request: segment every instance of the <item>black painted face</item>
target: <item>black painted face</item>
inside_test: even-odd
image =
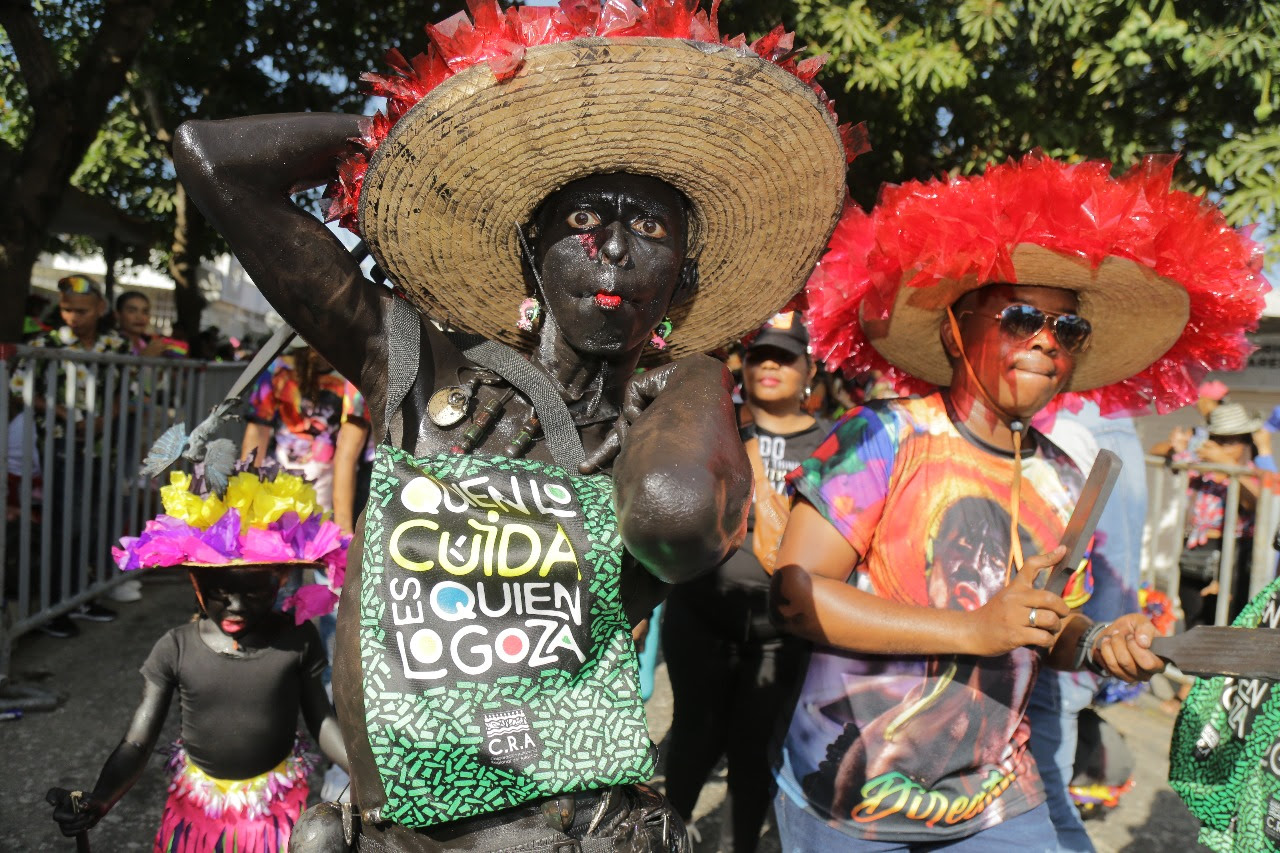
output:
[[[279,571],[230,567],[226,568],[201,568],[193,571],[208,618],[225,634],[232,637],[242,636],[260,625],[270,614],[284,575]]]
[[[693,278],[684,274],[688,223],[687,202],[677,190],[658,178],[624,173],[591,176],[570,183],[547,198],[535,217],[538,233],[536,253],[547,307],[564,339],[579,352],[603,355],[628,351],[644,344],[673,302],[680,284]]]

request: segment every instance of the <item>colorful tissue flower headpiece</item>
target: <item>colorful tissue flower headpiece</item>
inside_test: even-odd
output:
[[[426,313],[493,340],[527,347],[530,334],[511,327],[507,318],[528,295],[515,229],[528,223],[537,205],[565,183],[594,174],[628,172],[657,176],[680,190],[691,201],[690,256],[699,260],[698,297],[670,312],[676,331],[669,350],[674,357],[714,349],[761,325],[801,288],[840,214],[847,161],[867,146],[861,128],[837,127],[831,103],[813,80],[824,59],[797,60],[793,35],[779,28],[755,42],[719,37],[714,4],[710,12],[697,11],[697,0],[563,0],[558,7],[513,6],[504,12],[494,0],[469,0],[470,11],[426,27],[432,46],[411,61],[391,50],[389,75],[364,74],[373,94],[388,98],[386,111],[371,117],[331,186],[329,217],[360,233],[383,271]]]
[[[887,186],[871,214],[848,207],[807,287],[808,315],[815,356],[834,369],[884,371],[902,393],[921,393],[950,381],[951,368],[938,336],[945,309],[963,294],[993,281],[1060,287],[1078,292],[1081,312],[1093,325],[1092,347],[1078,357],[1069,390],[1096,401],[1104,414],[1172,410],[1195,400],[1198,384],[1209,370],[1240,370],[1251,348],[1244,333],[1256,327],[1270,285],[1262,278],[1260,246],[1228,224],[1217,207],[1204,198],[1171,188],[1174,157],[1148,157],[1119,179],[1110,178],[1111,164],[1093,161],[1067,165],[1037,152],[987,169],[985,174]]]
[[[280,473],[266,480],[251,472],[240,472],[231,478],[224,495],[199,495],[191,491],[192,477],[178,470],[170,473],[170,484],[159,489],[164,512],[146,523],[140,537],[122,537],[119,547],[111,550],[120,570],[176,566],[187,568],[225,567],[266,568],[288,565],[308,566],[326,569],[326,583],[305,585],[285,602],[299,622],[332,611],[344,578],[349,537],[323,515],[312,486],[296,474]]]

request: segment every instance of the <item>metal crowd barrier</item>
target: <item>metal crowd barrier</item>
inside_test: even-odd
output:
[[[138,474],[140,461],[155,438],[173,423],[184,421],[191,430],[225,395],[244,365],[90,353],[0,344],[0,426],[0,502],[6,506],[6,523],[0,541],[0,685],[7,681],[13,641],[21,635],[105,593],[126,578],[115,566],[109,549],[123,535],[135,535],[160,510],[158,484],[142,480]]]
[[[1179,561],[1186,539],[1186,519],[1189,499],[1188,486],[1192,472],[1217,473],[1227,477],[1218,582],[1220,591],[1217,598],[1214,625],[1227,625],[1237,561],[1238,542],[1234,534],[1240,510],[1241,477],[1257,479],[1260,485],[1254,511],[1255,531],[1250,562],[1249,599],[1255,595],[1276,576],[1277,560],[1275,538],[1280,525],[1280,475],[1250,469],[1199,462],[1171,463],[1161,456],[1147,456],[1148,511],[1143,540],[1142,578],[1167,594],[1181,610]]]

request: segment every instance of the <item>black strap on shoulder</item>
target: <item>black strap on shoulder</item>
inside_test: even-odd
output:
[[[421,315],[408,301],[397,295],[393,295],[387,319],[388,363],[388,385],[384,424],[384,443],[391,444],[392,416],[400,407],[416,380],[421,351]]]
[[[574,474],[586,457],[582,442],[563,399],[546,375],[507,345],[457,331],[449,331],[445,334],[472,362],[495,372],[529,399],[538,415],[549,449],[556,464]],[[392,299],[387,326],[389,380],[385,416],[385,443],[391,443],[391,419],[403,402],[416,379],[421,350],[421,315],[406,300],[397,296]]]
[[[585,452],[579,435],[563,398],[545,374],[511,348],[501,343],[450,330],[447,335],[470,360],[498,374],[530,400],[539,418],[549,449],[556,464],[574,474],[585,459]]]

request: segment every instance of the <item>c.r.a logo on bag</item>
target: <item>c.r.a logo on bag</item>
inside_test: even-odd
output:
[[[639,695],[638,669],[620,594],[622,550],[608,477],[571,475],[559,466],[527,460],[444,454],[420,460],[384,444],[376,454],[365,528],[360,636],[367,728],[387,797],[381,816],[405,825],[424,826],[505,808],[543,796],[646,780],[652,774],[655,757]]]

